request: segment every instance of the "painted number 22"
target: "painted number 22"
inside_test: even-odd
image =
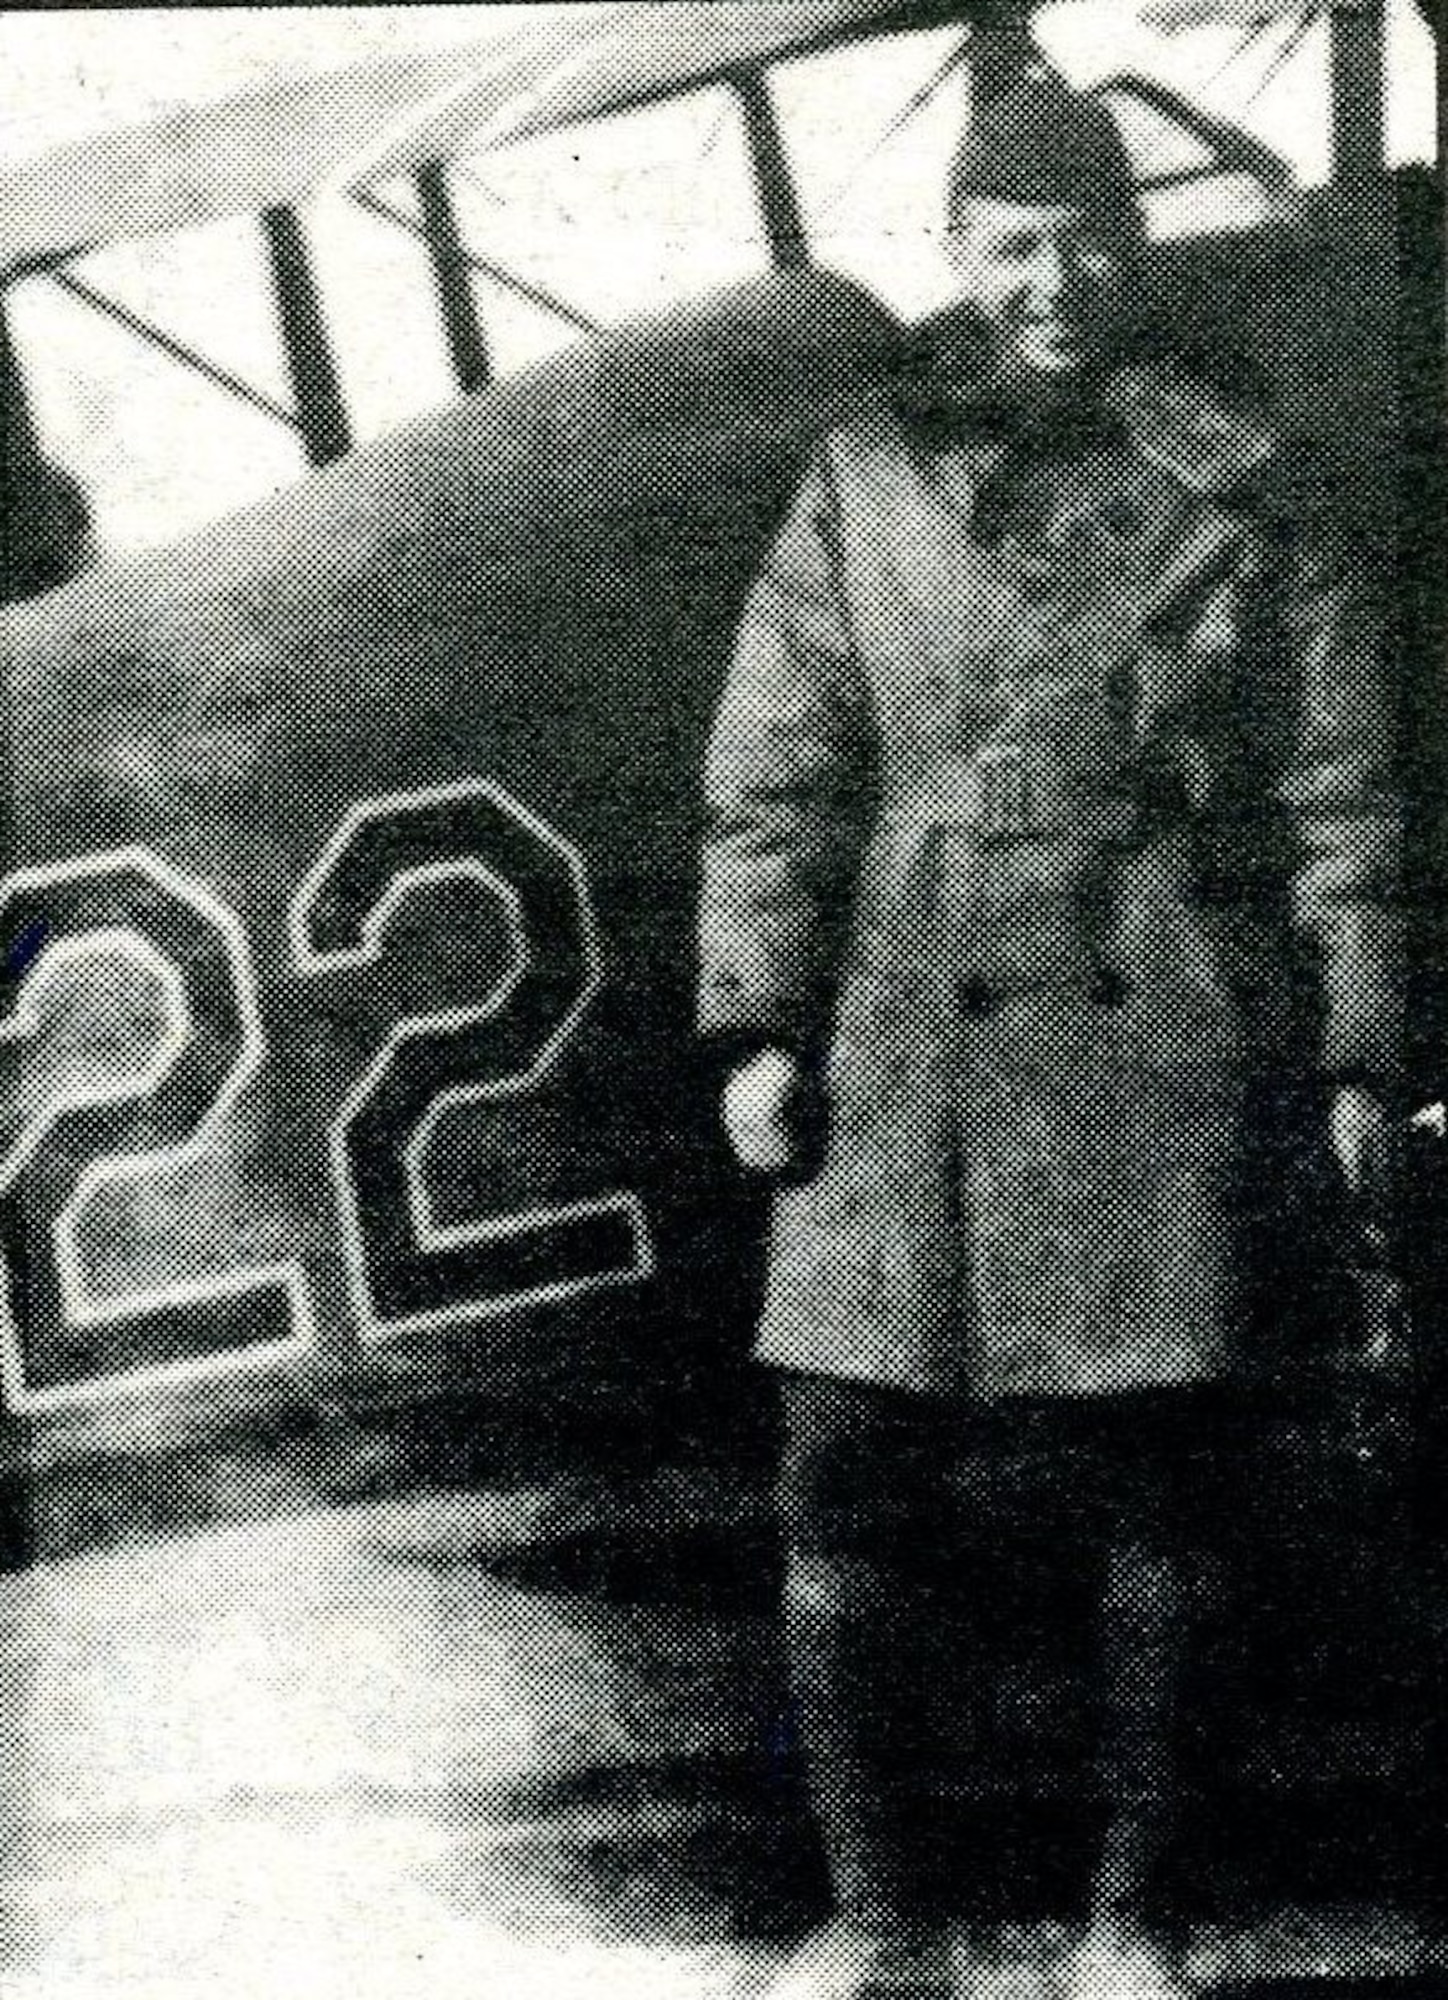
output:
[[[306,876],[289,912],[293,965],[325,1006],[340,986],[385,968],[395,923],[417,896],[440,886],[472,890],[506,934],[505,963],[490,989],[395,1021],[346,1095],[328,1137],[330,1169],[356,1326],[365,1343],[483,1318],[514,1304],[647,1278],[653,1267],[648,1223],[637,1195],[621,1190],[442,1222],[434,1213],[427,1172],[428,1145],[446,1114],[468,1105],[520,1103],[535,1095],[579,1027],[601,980],[600,949],[581,859],[566,841],[497,785],[480,780],[363,802],[349,810]],[[30,1113],[23,1087],[12,1085],[19,1130],[0,1162],[0,1364],[8,1407],[36,1409],[254,1363],[310,1344],[315,1332],[310,1285],[299,1259],[122,1294],[89,1292],[76,1244],[81,1225],[111,1189],[144,1187],[208,1148],[266,1056],[253,964],[238,917],[209,890],[142,848],[19,871],[0,884],[0,935],[42,940],[30,964],[0,968],[0,1076],[45,1024],[32,996],[50,969],[86,955],[119,954],[151,979],[164,1024],[148,1063],[131,1075],[71,1085]],[[48,1360],[38,1373],[31,1361],[39,1331]]]

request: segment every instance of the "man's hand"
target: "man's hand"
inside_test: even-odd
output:
[[[1329,1114],[1329,1131],[1332,1147],[1350,1189],[1360,1195],[1375,1150],[1379,1149],[1389,1124],[1389,1114],[1379,1099],[1371,1092],[1359,1085],[1340,1088],[1335,1094]]]
[[[804,1088],[800,1059],[786,1048],[768,1047],[733,1072],[723,1092],[723,1119],[729,1142],[740,1164],[753,1172],[778,1174],[796,1164],[801,1150],[799,1111]]]

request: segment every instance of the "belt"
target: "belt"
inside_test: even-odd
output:
[[[1127,838],[1142,822],[1143,813],[1184,818],[1189,810],[1186,800],[1154,801],[1146,781],[1152,770],[1144,763],[1111,766],[1104,757],[1095,770],[1067,760],[1053,743],[1034,739],[993,739],[967,754],[936,760],[927,774],[910,782],[894,809],[903,816],[935,828],[965,832],[981,845],[1003,845],[1075,834],[1090,840]]]
[[[1082,823],[1081,779],[1067,772],[1059,753],[1047,742],[994,739],[971,753],[939,765],[925,807],[935,825],[958,828],[987,843],[1048,837]]]

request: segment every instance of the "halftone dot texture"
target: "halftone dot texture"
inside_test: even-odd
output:
[[[1391,1422],[1214,1393],[1237,1335],[1287,1339],[1249,1281],[1284,1242],[1306,1291],[1330,1180],[1291,1092],[1262,1127],[1221,965],[1241,960],[1282,1075],[1303,1001],[1336,1066],[1378,1074],[1394,1043],[1376,668],[1355,599],[1246,532],[1183,472],[1180,425],[1000,455],[949,423],[907,435],[885,408],[898,332],[852,287],[799,273],[610,334],[401,433],[199,538],[20,610],[8,630],[12,866],[29,872],[5,913],[7,1005],[24,989],[38,1026],[3,1073],[9,1144],[31,1141],[4,1223],[12,1290],[0,1656],[0,1989],[19,2000],[170,1995],[867,2000],[872,1993],[1132,2000],[1155,1975],[1128,1929],[1173,1815],[1207,1857],[1164,1897],[1203,1979],[1427,1974],[1435,1940],[1394,1906],[1377,1802],[1336,1873],[1289,1867],[1286,1807],[1189,1806],[1177,1759],[1199,1626],[1225,1656],[1309,1660],[1335,1616],[1358,1706],[1313,1708],[1333,1677],[1282,1673],[1230,1753],[1247,1786],[1281,1768],[1412,1794],[1420,1745],[1371,1626],[1401,1490]],[[718,1154],[711,1069],[691,1054],[700,771],[727,679],[716,752],[711,1030],[806,1038],[830,953],[874,920],[883,957],[841,1016],[824,1163],[780,1200],[764,1339],[774,1362],[855,1380],[774,1422],[772,1392],[744,1372],[757,1232]],[[1222,843],[1192,857],[1237,881],[1241,838],[1286,899],[1248,936],[1186,895],[1180,820],[1205,785]],[[506,1087],[548,1049],[537,1087],[456,1107],[432,1138],[419,1225],[397,1165],[426,1105],[457,1082],[462,1031],[469,1084]],[[58,486],[9,514],[40,578],[75,558],[79,516]],[[1291,268],[1264,308],[1269,357],[1326,318],[1285,311],[1288,282],[1370,320],[1361,289]],[[868,909],[846,892],[842,826],[889,810],[909,835],[874,867]],[[88,1162],[156,1156],[87,1193],[65,1282],[53,1243]],[[1269,1538],[1312,1589],[1253,1559],[1227,1617],[1217,1571]],[[1314,937],[1326,979],[1283,981],[1280,916]],[[88,967],[53,948],[90,926],[140,936]],[[381,1111],[372,1065],[402,1027],[434,1066],[393,1063]],[[1143,653],[1151,756],[1120,756]],[[1260,603],[1283,620],[1263,678],[1246,675]],[[1077,1954],[1091,1896],[1126,1932]],[[957,1395],[983,1388],[1030,1416],[966,1415]],[[594,1235],[576,1226],[622,1191],[643,1200]],[[333,1146],[367,1085],[367,1144]],[[1225,686],[1264,704],[1249,742]],[[65,1094],[94,1100],[51,1130],[41,1116]]]
[[[1077,205],[1086,193],[1093,204],[1114,223],[1134,213],[1135,197],[1130,161],[1112,115],[1101,102],[1068,89],[1043,63],[1036,65],[1037,74],[1024,76],[996,94],[976,88],[967,132],[947,175],[946,212],[949,222],[958,222],[964,205],[978,197],[1021,203]]]

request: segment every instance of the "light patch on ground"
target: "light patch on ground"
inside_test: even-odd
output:
[[[706,1787],[671,1791],[670,1774],[711,1770],[747,1737],[750,1639],[725,1617],[520,1588],[489,1572],[480,1556],[565,1530],[577,1507],[538,1491],[434,1495],[323,1510],[81,1557],[0,1579],[0,1678],[10,1732],[0,1754],[0,1988],[8,2000],[273,2000],[290,1992],[321,2000],[736,2000],[759,1993],[778,1955],[738,1941],[725,1880],[687,1867],[738,1808]],[[1198,1969],[1214,1976],[1315,1973],[1344,1979],[1441,1963],[1415,1925],[1380,1909],[1284,1912],[1249,1933],[1207,1932],[1197,1942]],[[620,1859],[613,1895],[589,1877],[595,1855]],[[1043,1932],[1033,1947],[1046,1956],[1070,1940]]]

